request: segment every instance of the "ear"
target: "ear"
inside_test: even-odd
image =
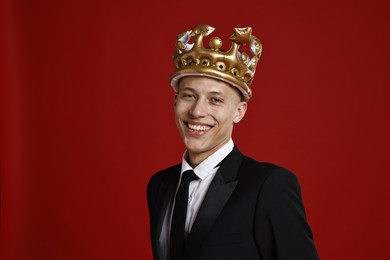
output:
[[[176,107],[177,97],[177,92],[174,97],[174,107]]]
[[[241,120],[244,116],[246,112],[247,108],[247,102],[243,101],[239,103],[236,108],[236,115],[233,121],[235,123],[237,123],[241,121]]]

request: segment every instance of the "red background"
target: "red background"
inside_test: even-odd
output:
[[[1,186],[0,258],[5,260],[44,259],[151,259],[145,189],[150,176],[158,170],[179,162],[184,149],[174,124],[172,105],[173,95],[168,79],[173,69],[171,58],[177,34],[199,23],[207,23],[216,27],[215,36],[220,36],[229,48],[227,37],[232,34],[232,28],[250,26],[263,43],[264,50],[253,85],[254,95],[245,119],[235,127],[234,140],[244,153],[257,159],[283,165],[296,173],[301,182],[308,220],[313,230],[321,259],[383,259],[388,256],[389,230],[389,120],[389,56],[390,8],[387,0],[357,1],[300,1],[194,2],[76,1],[48,1],[2,0],[1,5],[0,83],[1,129]]]

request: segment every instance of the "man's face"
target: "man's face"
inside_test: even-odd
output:
[[[175,116],[178,129],[189,154],[190,163],[194,164],[198,164],[221,147],[228,142],[231,137],[234,123],[238,123],[243,117],[248,103],[240,101],[240,97],[236,90],[225,82],[206,77],[195,77],[185,77],[180,80],[177,94],[175,98]]]

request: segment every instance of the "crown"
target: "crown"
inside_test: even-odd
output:
[[[220,38],[216,37],[210,38],[209,47],[204,47],[203,42],[203,38],[211,34],[216,29],[206,24],[201,24],[196,26],[193,30],[185,31],[178,35],[176,43],[174,56],[173,58],[176,70],[171,75],[171,84],[175,91],[177,91],[179,79],[186,76],[205,76],[218,79],[226,82],[238,88],[243,94],[245,100],[249,100],[252,95],[250,87],[255,73],[256,67],[262,51],[262,46],[260,40],[256,37],[252,35],[252,27],[240,28],[234,28],[234,34],[229,38],[232,43],[230,49],[226,51],[221,50],[222,42]],[[250,43],[250,49],[252,56],[251,58],[247,53],[238,51],[239,47],[247,43]],[[191,37],[194,37],[193,44],[189,43]]]

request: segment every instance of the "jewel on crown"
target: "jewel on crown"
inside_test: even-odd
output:
[[[192,75],[198,75],[207,76],[225,81],[238,88],[243,94],[245,99],[248,100],[252,94],[250,87],[255,73],[256,67],[262,51],[262,45],[258,38],[252,35],[252,27],[240,28],[234,28],[234,34],[229,38],[232,43],[230,49],[226,51],[221,50],[222,42],[220,38],[216,37],[210,38],[209,47],[204,47],[203,38],[211,34],[216,29],[206,24],[201,24],[196,26],[193,30],[180,33],[177,38],[173,60],[177,71],[171,74],[171,84],[177,91],[177,86],[178,80],[182,77]],[[239,47],[247,43],[250,43],[250,50],[252,58],[247,53],[238,51]],[[194,37],[193,43],[190,44],[191,37]]]

